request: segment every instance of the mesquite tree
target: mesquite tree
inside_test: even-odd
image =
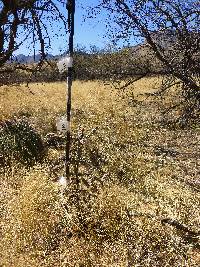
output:
[[[102,9],[107,11],[109,15],[108,22],[110,24],[108,28],[115,41],[122,40],[126,40],[132,38],[138,38],[143,39],[145,44],[150,48],[153,57],[160,62],[171,81],[163,85],[161,89],[162,93],[169,89],[172,85],[177,85],[181,86],[181,100],[178,105],[183,111],[181,117],[181,122],[186,125],[190,118],[197,116],[200,105],[200,34],[199,30],[200,18],[200,8],[199,1],[195,0],[190,0],[186,1],[182,0],[100,0],[96,9],[97,11]]]
[[[67,5],[67,0],[1,0],[0,3],[0,68],[4,66],[6,62],[10,59],[15,51],[23,44],[27,41],[27,43],[31,46],[29,47],[39,45],[40,49],[41,61],[45,60],[46,54],[46,49],[51,46],[50,32],[52,37],[52,32],[56,37],[62,32],[67,32],[67,16],[62,11],[62,6]],[[64,31],[60,31],[60,27],[63,27]],[[61,21],[63,23],[58,23]]]

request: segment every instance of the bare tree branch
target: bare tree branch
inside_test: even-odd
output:
[[[67,33],[67,17],[62,12],[60,6],[66,4],[68,0],[57,0],[56,2],[53,0],[26,0],[28,1],[20,0],[12,0],[8,1],[4,0],[0,0],[0,68],[10,59],[13,54],[23,43],[31,38],[31,34],[34,34],[35,37],[32,46],[39,42],[40,43],[41,61],[45,59],[45,56],[47,48],[50,47],[50,40],[49,36],[53,34],[50,28],[47,27],[46,24],[53,25],[54,21],[56,22],[60,21],[62,23],[62,27],[64,27],[64,32]],[[55,35],[61,34],[56,26],[55,31]],[[45,38],[49,40],[48,42],[45,42]],[[23,38],[23,42],[19,40]]]

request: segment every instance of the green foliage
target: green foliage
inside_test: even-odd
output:
[[[9,165],[12,160],[14,159],[19,162],[26,165],[33,165],[36,161],[40,161],[44,154],[44,146],[42,140],[40,136],[29,123],[25,120],[21,119],[22,120],[8,120],[0,124],[0,146],[1,160],[3,165]]]

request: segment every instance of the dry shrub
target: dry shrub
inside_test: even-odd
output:
[[[65,217],[64,210],[60,202],[60,194],[58,188],[53,185],[49,180],[44,171],[38,170],[34,170],[27,175],[23,177],[22,187],[17,190],[11,190],[11,196],[7,196],[7,203],[5,203],[2,221],[2,240],[1,247],[3,258],[2,260],[5,266],[10,266],[21,258],[26,257],[27,253],[32,259],[36,256],[44,256],[52,252],[51,251],[56,249],[62,237],[62,230],[65,224]],[[16,267],[21,265],[19,264],[16,263]],[[4,190],[8,190],[5,185]]]
[[[84,235],[80,238],[75,238],[70,241],[70,247],[65,245],[65,250],[64,257],[69,266],[74,266],[75,262],[80,263],[78,266],[162,266],[196,266],[190,258],[188,253],[190,246],[187,242],[185,242],[181,233],[178,233],[175,228],[161,223],[161,217],[154,211],[159,210],[159,206],[155,207],[155,203],[150,203],[137,192],[130,192],[126,187],[119,185],[113,184],[103,188],[98,195],[96,199],[91,206],[90,212],[85,213],[85,225],[87,225]],[[79,229],[83,229],[81,225]],[[71,263],[69,259],[73,259]]]
[[[124,249],[121,243],[116,241],[114,244],[107,242],[100,243],[96,242],[91,238],[81,238],[73,237],[62,247],[61,252],[61,256],[62,262],[60,266],[70,266],[68,267],[77,266],[82,266],[86,267],[97,266],[107,267],[116,266],[121,266],[126,267],[126,248]]]
[[[92,231],[96,231],[96,236],[106,238],[112,239],[115,238],[117,239],[122,237],[123,233],[123,229],[125,225],[127,218],[127,212],[132,201],[134,197],[128,191],[125,187],[116,185],[111,185],[103,188],[98,195],[97,198],[93,204],[93,207],[90,219],[92,223],[90,227],[91,233],[92,235]]]
[[[162,128],[156,119],[159,114],[156,108],[148,104],[131,106],[127,97],[123,99],[110,89],[110,85],[105,89],[101,83],[95,82],[82,83],[75,81],[73,91],[73,107],[76,111],[72,120],[73,138],[81,126],[84,130],[80,168],[81,205],[81,214],[73,214],[70,221],[59,200],[60,196],[59,191],[53,187],[44,170],[30,170],[30,174],[25,174],[21,171],[14,172],[9,180],[9,185],[5,184],[3,198],[3,207],[0,211],[3,219],[1,223],[3,235],[1,246],[2,256],[2,265],[7,267],[30,266],[139,266],[154,266],[165,267],[170,266],[197,267],[199,260],[199,241],[189,240],[184,232],[166,224],[161,224],[160,218],[172,218],[187,226],[194,231],[198,231],[199,225],[199,212],[200,202],[199,187],[188,184],[189,180],[198,181],[197,159],[193,152],[197,150],[197,134],[193,133]],[[31,84],[29,89],[22,87],[4,92],[1,119],[9,118],[21,112],[29,112],[37,128],[43,133],[53,129],[51,125],[57,116],[65,111],[65,88],[64,84],[57,84],[41,85]],[[154,78],[138,81],[134,88],[136,94],[153,90]],[[48,154],[49,161],[53,161],[61,155],[63,151],[50,150]],[[68,196],[63,200],[67,205],[67,209],[74,212],[68,201]],[[72,152],[77,149],[72,140]],[[13,189],[12,180],[15,185],[18,189]],[[76,153],[71,157],[76,160]],[[85,178],[87,184],[82,183]],[[59,165],[63,168],[63,162]]]
[[[1,245],[2,257],[2,262],[5,267],[31,266],[35,267],[44,266],[144,266],[195,266],[196,257],[193,253],[191,258],[188,252],[192,246],[185,242],[182,235],[172,227],[167,225],[162,225],[159,216],[162,213],[163,205],[167,203],[165,199],[160,200],[160,204],[137,191],[131,191],[126,187],[120,184],[108,184],[102,187],[96,197],[89,203],[85,203],[82,216],[85,222],[86,228],[82,225],[77,225],[78,220],[75,216],[70,223],[66,217],[66,210],[64,210],[62,205],[66,199],[61,197],[57,185],[51,183],[44,171],[36,169],[23,177],[22,186],[17,191],[4,183],[4,198],[7,198],[2,215],[3,219],[1,224],[3,232],[3,237]],[[164,187],[160,185],[162,189],[162,194],[166,193],[166,199],[170,198],[168,194],[174,197],[178,192],[178,188],[170,193],[170,185]],[[67,229],[70,229],[72,237],[68,238],[66,235]],[[148,180],[149,188],[149,194],[152,189]],[[152,186],[156,181],[152,178]],[[156,215],[149,218],[149,214]],[[190,196],[185,203],[189,202]],[[165,184],[160,180],[160,184]]]

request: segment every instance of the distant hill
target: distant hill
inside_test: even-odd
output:
[[[28,56],[21,54],[18,55],[13,57],[11,61],[10,59],[10,62],[27,63],[27,64],[35,62],[39,62],[41,58],[41,55],[40,54],[36,54],[34,58],[34,55],[28,55]],[[51,54],[47,54],[47,59],[52,59],[55,57]]]

